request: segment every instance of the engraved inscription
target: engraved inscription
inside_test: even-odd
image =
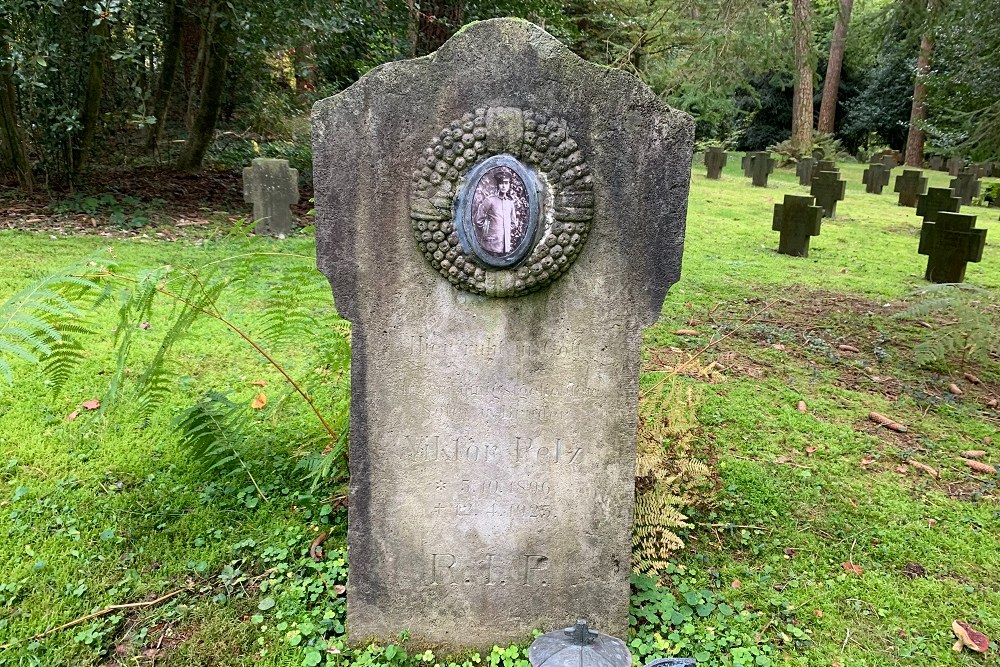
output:
[[[479,558],[463,555],[457,555],[446,550],[428,553],[426,575],[429,586],[532,586],[547,587],[550,582],[551,559],[546,554],[513,554],[506,558],[494,553],[487,553]]]
[[[492,463],[532,463],[546,465],[579,465],[584,462],[585,449],[564,439],[544,440],[539,437],[514,436],[513,442],[503,445],[479,443],[472,438],[465,436],[452,437],[435,435],[427,436],[402,435],[397,439],[396,448],[400,459],[418,463],[438,462],[459,464]]]

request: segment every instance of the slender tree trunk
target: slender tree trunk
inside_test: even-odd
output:
[[[792,0],[793,16],[793,42],[795,66],[795,76],[793,98],[792,137],[792,146],[806,150],[812,146],[813,114],[813,70],[811,53],[812,37],[810,0]]]
[[[100,106],[103,93],[105,47],[110,33],[110,24],[103,20],[100,25],[93,27],[91,37],[93,44],[90,55],[84,101],[81,113],[81,130],[74,145],[71,171],[78,172],[84,168],[88,160],[100,118]]]
[[[927,117],[927,95],[926,78],[930,70],[930,60],[935,46],[929,29],[922,36],[918,57],[910,120],[905,150],[904,162],[905,166],[921,167],[923,162],[923,156],[925,136],[923,124]]]
[[[821,103],[817,128],[819,132],[832,134],[834,132],[836,111],[840,81],[848,28],[853,4],[853,0],[840,0],[840,9],[832,37],[828,62]]]
[[[177,163],[177,168],[184,170],[200,170],[206,152],[212,141],[222,102],[227,65],[235,37],[232,21],[227,18],[216,21],[213,29],[206,39],[207,51],[206,68],[200,95],[198,111],[186,143]]]
[[[151,151],[155,150],[164,133],[166,117],[168,111],[181,54],[182,27],[184,22],[184,0],[168,0],[165,10],[167,29],[164,42],[163,58],[160,78],[154,100],[153,115],[156,119],[156,123],[149,128],[146,145],[147,149]]]
[[[23,134],[18,124],[16,104],[17,100],[12,67],[0,67],[0,169],[13,171],[21,188],[30,192],[34,185],[31,166]],[[7,51],[6,44],[2,50]]]
[[[418,4],[410,0],[407,3],[409,16],[408,35],[413,38],[411,45],[411,53],[418,56],[425,55],[437,50],[444,42],[462,26],[464,19],[464,0],[423,0]]]

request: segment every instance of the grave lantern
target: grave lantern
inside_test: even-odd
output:
[[[573,627],[554,631],[540,636],[529,646],[528,657],[532,667],[632,667],[632,655],[623,641],[609,635],[591,630],[585,620],[578,620]]]

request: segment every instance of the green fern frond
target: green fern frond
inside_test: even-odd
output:
[[[246,474],[263,500],[268,501],[239,452],[246,446],[245,424],[248,418],[247,406],[236,404],[223,394],[214,391],[208,393],[197,403],[186,410],[174,420],[174,427],[179,431],[181,443],[189,449],[194,460],[202,464],[209,471],[218,470],[228,476],[241,470]]]
[[[282,346],[305,337],[313,337],[319,328],[316,312],[328,303],[328,288],[322,275],[311,266],[302,266],[284,270],[272,285],[257,327],[256,337],[270,347]]]
[[[59,340],[54,343],[51,351],[42,361],[44,374],[48,382],[53,388],[53,394],[57,395],[68,381],[74,368],[84,359],[83,348],[81,344],[77,339],[65,335]]]

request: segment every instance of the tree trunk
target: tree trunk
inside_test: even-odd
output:
[[[13,78],[12,68],[8,66],[0,69],[0,169],[13,171],[21,188],[29,192],[33,189],[33,179],[31,165],[26,148],[23,134],[18,124],[16,102],[16,90]],[[8,50],[4,45],[4,51]]]
[[[793,16],[793,43],[795,66],[795,76],[793,97],[792,138],[792,146],[807,151],[812,145],[813,113],[813,72],[811,52],[812,37],[810,0],[792,0]]]
[[[923,124],[927,116],[927,107],[926,100],[927,96],[926,77],[930,70],[930,61],[934,46],[929,28],[921,38],[920,50],[918,56],[910,120],[905,150],[904,164],[907,166],[922,167],[925,135],[923,128]]]
[[[153,115],[156,119],[156,124],[150,127],[146,145],[147,149],[151,151],[155,150],[164,133],[166,117],[168,111],[181,54],[182,27],[184,20],[184,0],[168,0],[165,10],[167,29],[164,42],[163,58],[160,78],[154,100]]]
[[[821,103],[817,128],[819,132],[833,134],[835,126],[835,120],[840,80],[848,27],[853,4],[853,0],[840,0],[840,9],[832,37]]]
[[[81,130],[73,146],[71,172],[78,173],[84,168],[89,158],[100,116],[101,99],[103,94],[105,46],[110,32],[110,23],[103,21],[92,29],[91,39],[93,43],[90,54],[85,94],[80,118]]]
[[[200,95],[198,111],[186,143],[177,163],[177,168],[183,170],[200,170],[206,152],[212,141],[222,102],[227,65],[235,37],[233,24],[229,18],[223,18],[215,21],[213,30],[206,37],[206,68]]]
[[[418,4],[411,0],[407,2],[409,18],[408,34],[413,40],[411,44],[411,54],[418,56],[429,54],[436,50],[463,25],[464,13],[464,0],[423,0]]]

